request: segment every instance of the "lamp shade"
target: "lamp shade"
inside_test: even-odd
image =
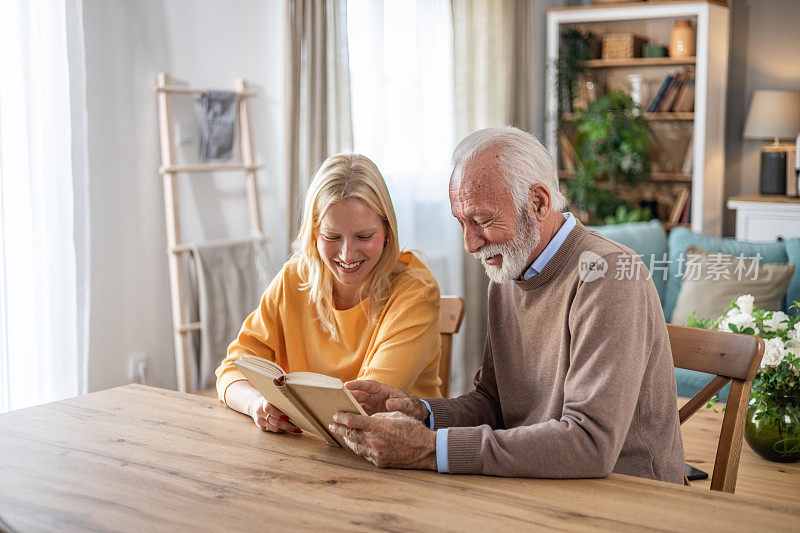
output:
[[[744,130],[744,138],[751,139],[794,138],[800,131],[800,92],[769,90],[757,90],[753,94]]]

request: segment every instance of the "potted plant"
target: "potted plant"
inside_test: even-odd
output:
[[[619,213],[625,221],[650,218],[649,210],[638,210],[618,197],[618,185],[623,184],[635,184],[647,179],[650,172],[650,159],[649,155],[650,135],[649,127],[641,115],[641,110],[626,92],[621,90],[611,90],[589,103],[586,109],[578,110],[573,122],[577,135],[577,158],[575,175],[566,182],[567,193],[573,205],[586,213],[586,217],[590,223],[603,223],[610,218],[613,222]],[[597,183],[602,180],[607,183],[607,188],[600,188]]]
[[[780,311],[770,311],[754,308],[752,295],[747,294],[735,299],[722,316],[714,320],[697,320],[692,313],[687,326],[759,336],[765,340],[765,352],[758,372],[753,381],[745,428],[745,437],[752,449],[768,460],[780,462],[794,462],[800,459],[800,315],[791,317]],[[793,308],[800,309],[800,303],[794,302]]]
[[[573,104],[578,80],[580,76],[586,69],[584,62],[596,56],[597,38],[592,34],[574,28],[562,31],[557,68],[557,77],[559,101],[559,110],[563,113],[570,113],[574,111]]]

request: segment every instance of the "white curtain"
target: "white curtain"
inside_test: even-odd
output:
[[[401,246],[419,251],[437,279],[443,294],[463,295],[462,254],[460,228],[451,215],[448,192],[451,153],[455,146],[453,107],[453,49],[450,4],[448,0],[379,1],[371,0],[348,0],[348,39],[350,47],[350,72],[354,150],[371,158],[378,166],[387,182],[397,214]],[[453,361],[459,361],[462,344],[458,335],[453,346]]]
[[[287,215],[288,242],[290,247],[299,230],[303,202],[309,182],[319,166],[328,156],[352,149],[347,32],[346,28],[347,0],[289,0],[286,4],[286,68],[285,102],[287,181],[288,198]]]
[[[80,0],[2,0],[0,10],[0,410],[14,409],[85,393],[87,288],[86,275],[88,244],[86,203],[87,195],[84,70]]]

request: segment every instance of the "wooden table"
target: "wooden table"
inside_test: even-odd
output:
[[[260,530],[265,529],[448,530],[557,528],[570,530],[658,528],[668,530],[783,530],[800,527],[800,505],[770,502],[752,497],[724,494],[618,475],[596,480],[544,480],[442,475],[432,472],[377,469],[346,450],[330,448],[314,436],[264,434],[256,430],[249,419],[208,398],[136,385],[132,385],[0,415],[0,518],[16,530]]]

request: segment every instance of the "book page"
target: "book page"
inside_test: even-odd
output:
[[[343,382],[339,379],[331,376],[310,372],[293,372],[286,375],[287,382],[291,384],[303,384],[311,386],[315,386],[339,389],[343,387]]]
[[[287,379],[286,386],[290,387],[295,396],[327,432],[328,425],[333,421],[333,414],[339,411],[350,412],[367,415],[339,379],[339,388],[332,388],[328,386],[318,386],[302,381],[295,382]],[[337,434],[330,434],[341,446],[346,446],[342,437]]]
[[[276,378],[285,374],[282,368],[277,364],[267,359],[260,357],[246,354],[241,356],[238,360],[243,361],[263,369],[265,373]]]

